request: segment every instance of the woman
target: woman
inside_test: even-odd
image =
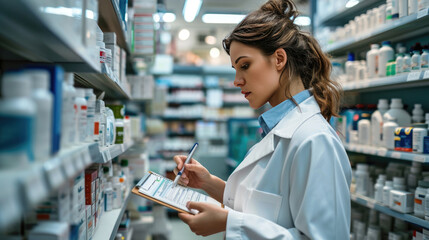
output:
[[[236,70],[234,85],[239,87],[252,108],[256,109],[269,102],[273,108],[258,117],[263,131],[263,139],[252,148],[242,162],[230,176],[226,182],[210,174],[203,166],[193,159],[190,164],[185,164],[185,171],[180,180],[181,184],[205,190],[210,196],[225,204],[225,209],[205,203],[189,202],[188,208],[200,211],[196,216],[182,213],[178,216],[188,225],[195,234],[206,236],[225,230],[227,239],[348,239],[350,227],[350,199],[349,188],[351,180],[351,170],[346,153],[338,137],[327,121],[336,114],[339,107],[340,87],[330,79],[331,65],[314,38],[302,32],[293,22],[297,15],[294,3],[288,0],[270,0],[258,10],[251,13],[243,20],[223,42],[224,48],[231,58],[232,67]],[[174,156],[177,168],[181,169],[187,156]]]

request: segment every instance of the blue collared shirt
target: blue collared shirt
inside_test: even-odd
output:
[[[259,116],[258,120],[261,127],[263,131],[262,133],[262,137],[265,137],[280,121],[286,114],[296,107],[296,105],[289,99],[287,99],[276,106],[267,111],[261,115]],[[311,96],[311,94],[309,90],[304,90],[294,96],[293,97],[298,104],[302,103],[305,100]]]

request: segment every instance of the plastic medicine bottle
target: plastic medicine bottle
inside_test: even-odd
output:
[[[390,41],[384,41],[382,44],[382,46],[379,51],[378,66],[378,76],[381,77],[385,77],[386,75],[386,70],[387,64],[390,60],[394,60],[394,52],[392,47],[391,46]]]
[[[406,72],[411,72],[411,58],[409,54],[404,54],[403,61],[404,59],[403,66],[403,71],[401,72],[408,73]]]
[[[383,134],[383,116],[388,110],[389,105],[388,104],[388,100],[386,99],[379,99],[378,102],[377,109],[371,116],[371,144],[378,147],[382,146]]]
[[[386,175],[381,175],[383,174],[379,175],[376,183],[374,187],[375,191],[374,198],[377,202],[383,203],[383,190],[385,183],[386,179]]]
[[[383,204],[387,206],[389,206],[390,202],[390,190],[393,189],[393,182],[391,181],[387,181],[386,180],[385,185],[383,188]]]
[[[359,120],[358,125],[358,132],[359,144],[364,145],[371,145],[371,123],[368,119],[370,115],[367,113],[363,113],[362,116],[362,117],[366,118],[364,119]]]
[[[75,136],[76,128],[75,130],[76,122],[75,124],[76,119],[75,115],[74,104],[76,96],[76,91],[73,85],[74,83],[74,73],[66,73],[64,79],[62,86],[62,92],[63,90],[62,99],[62,115],[61,122],[62,120],[61,135],[61,146],[62,148],[73,145],[75,142]]]
[[[414,210],[414,214],[419,217],[423,218],[425,215],[425,199],[429,185],[429,181],[424,181],[420,180],[419,182],[418,180],[418,186],[415,192]]]
[[[414,107],[412,111],[412,123],[423,123],[425,119],[424,114],[424,112],[422,108],[422,104],[414,104]]]
[[[413,125],[412,142],[413,148],[413,152],[419,153],[423,153],[424,147],[424,137],[428,136],[428,124],[415,124]]]
[[[76,88],[76,94],[75,105],[78,118],[77,117],[78,138],[78,142],[82,143],[83,142],[85,141],[87,129],[87,102],[85,98],[85,90],[82,88]]]
[[[424,70],[425,70],[429,69],[429,49],[423,49],[423,54],[421,56],[421,69]]]
[[[36,126],[34,143],[33,148],[34,154],[36,161],[45,161],[49,159],[51,151],[52,145],[51,138],[52,140],[52,126],[53,96],[49,89],[50,83],[50,79],[49,72],[45,70],[41,69],[36,69],[32,70],[27,70],[26,73],[30,75],[32,79],[33,90],[31,95],[34,102],[36,106]]]
[[[377,44],[371,44],[371,50],[367,52],[366,59],[367,64],[368,78],[373,78],[377,76],[378,72],[378,63],[379,45]]]
[[[0,100],[0,131],[2,136],[2,140],[0,144],[0,169],[11,168],[16,168],[28,165],[28,163],[34,161],[33,150],[33,138],[35,119],[36,109],[35,105],[29,96],[31,95],[31,79],[25,74],[21,72],[7,72],[3,75],[2,84],[2,100]],[[21,136],[18,138],[15,136]]]
[[[383,125],[383,139],[384,147],[386,147],[388,149],[392,150],[395,148],[394,135],[395,130],[398,126],[397,122],[396,124],[396,118],[394,117],[388,116],[384,118],[385,121]]]
[[[421,58],[420,51],[413,51],[413,54],[411,58],[411,71],[420,71],[421,69]]]
[[[369,178],[368,165],[366,164],[357,164],[357,169],[355,173],[356,179],[356,192],[359,194],[366,196],[368,196],[368,192]]]
[[[411,116],[403,108],[402,100],[399,98],[393,98],[391,101],[390,108],[383,116],[385,119],[389,117],[393,117],[397,119],[397,124],[402,127],[409,126],[411,125]]]

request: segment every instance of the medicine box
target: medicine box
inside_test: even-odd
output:
[[[429,136],[425,136],[423,142],[423,153],[428,154],[429,154]]]
[[[28,239],[31,240],[68,240],[69,238],[69,227],[67,223],[59,222],[42,222],[32,229],[29,234]]]
[[[390,195],[390,208],[399,212],[404,213],[412,213],[414,209],[414,194],[409,192],[402,191],[396,190],[391,190]]]
[[[395,143],[395,147],[394,150],[399,151],[412,152],[413,147],[412,136],[413,131],[413,127],[409,127],[405,128],[403,127],[399,127],[395,129],[395,135],[394,139]]]
[[[114,32],[104,32],[104,37],[103,41],[104,41],[106,45],[109,44],[116,44],[117,42],[116,33]]]

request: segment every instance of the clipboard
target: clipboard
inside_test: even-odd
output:
[[[146,184],[150,184],[146,181],[150,181],[155,177],[163,181],[160,185],[165,184],[164,186],[170,186],[167,184],[172,184],[173,181],[163,176],[153,172],[149,171],[138,183],[132,190],[131,192],[136,195],[140,196],[162,205],[169,208],[177,211],[181,213],[188,213],[196,215],[198,211],[194,209],[188,209],[184,206],[176,202],[170,201],[172,200],[163,199],[157,196],[152,196],[149,194],[144,193],[144,191],[140,189]],[[182,186],[177,186],[188,191],[193,195],[196,194],[201,195],[203,199],[208,199],[207,203],[211,203],[218,204],[221,208],[223,205],[212,198],[204,194],[198,192],[190,188]],[[157,189],[154,193],[158,193]],[[198,201],[201,202],[206,202],[204,201]],[[160,188],[161,186],[157,187]]]

